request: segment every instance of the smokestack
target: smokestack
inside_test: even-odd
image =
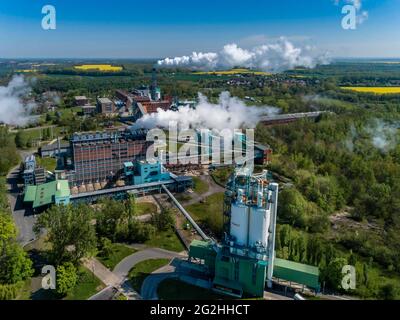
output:
[[[155,101],[157,97],[156,91],[157,89],[157,72],[155,67],[153,67],[152,72],[152,76],[151,91],[151,99]]]
[[[57,141],[58,155],[60,155],[61,154],[61,150],[60,139],[61,138],[57,137]]]

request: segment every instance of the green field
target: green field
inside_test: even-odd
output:
[[[54,158],[46,158],[36,157],[36,158],[38,165],[46,169],[47,171],[54,172],[56,168],[57,164],[57,160]]]
[[[102,290],[105,286],[91,271],[81,265],[78,269],[78,280],[76,286],[64,297],[57,294],[55,290],[45,290],[40,288],[40,284],[41,278],[35,279],[35,287],[40,289],[32,289],[33,285],[33,280],[30,279],[25,282],[17,297],[17,300],[57,300],[61,299],[66,300],[86,300],[93,295]],[[32,290],[37,290],[33,293]]]
[[[78,270],[79,275],[78,282],[77,286],[63,299],[68,300],[86,300],[90,297],[104,288],[105,286],[98,278],[93,275],[93,273],[84,267],[80,267]]]
[[[149,259],[151,260],[146,260],[139,263],[134,266],[130,271],[128,277],[130,282],[132,286],[136,291],[140,292],[142,284],[146,277],[156,270],[168,264],[170,260],[168,259]]]
[[[148,202],[143,202],[139,203],[136,203],[136,215],[138,216],[157,212],[157,207],[154,203]]]
[[[167,250],[178,252],[185,250],[185,249],[182,243],[172,228],[170,230],[157,232],[151,239],[145,242],[146,246],[161,248]]]
[[[123,259],[128,256],[136,252],[136,250],[127,246],[122,244],[114,243],[112,246],[111,252],[113,252],[108,256],[103,256],[99,255],[98,258],[108,269],[113,270],[116,265]]]
[[[209,188],[208,184],[198,177],[193,177],[194,187],[194,191],[199,194],[203,194],[207,192]]]

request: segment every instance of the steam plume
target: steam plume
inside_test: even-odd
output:
[[[14,76],[8,84],[7,86],[0,86],[0,122],[7,124],[21,126],[25,125],[32,119],[29,115],[30,111],[35,105],[31,103],[24,104],[23,99],[30,91],[31,89],[29,85],[25,80],[23,76]]]
[[[135,123],[132,129],[137,129],[141,128],[150,129],[157,127],[168,128],[170,122],[176,122],[180,128],[185,129],[189,128],[198,129],[215,129],[219,130],[228,129],[253,128],[257,125],[260,116],[275,114],[279,112],[278,108],[266,106],[261,107],[253,106],[248,106],[241,100],[235,97],[231,97],[229,92],[222,92],[219,97],[218,104],[213,104],[208,101],[207,97],[199,93],[199,101],[194,109],[187,106],[182,107],[177,111],[158,109],[158,113],[147,114]]]
[[[210,52],[206,53],[198,52],[194,52],[189,56],[183,56],[172,58],[167,58],[158,61],[158,65],[164,67],[190,67],[196,69],[207,70],[226,69],[230,69],[237,66],[266,71],[271,72],[278,72],[299,67],[313,68],[318,64],[325,64],[329,63],[329,59],[326,54],[322,55],[315,52],[315,49],[309,46],[297,47],[291,42],[281,37],[279,41],[258,46],[248,49],[241,48],[235,43],[225,45],[219,53]]]

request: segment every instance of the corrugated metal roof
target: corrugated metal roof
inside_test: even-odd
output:
[[[60,198],[63,197],[70,197],[70,192],[69,185],[67,180],[58,180],[36,186],[29,186],[25,194],[24,201],[27,202],[33,202],[33,208],[37,208],[48,205],[52,204],[54,201],[54,197]]]
[[[24,198],[24,202],[33,202],[35,199],[36,195],[36,191],[37,187],[35,186],[28,186],[28,187],[25,192]]]

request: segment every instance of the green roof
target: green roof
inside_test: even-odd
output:
[[[28,186],[25,192],[24,198],[24,202],[34,202],[36,195],[36,191],[37,187],[35,186]]]
[[[191,246],[195,247],[210,248],[211,246],[210,242],[198,240],[197,241],[196,239],[192,241],[190,245]]]
[[[69,197],[70,195],[70,191],[69,184],[67,180],[58,180],[53,182],[56,184],[56,189],[55,196],[58,197]]]
[[[132,162],[124,162],[124,167],[130,167],[134,166]]]
[[[58,180],[36,186],[29,186],[25,194],[24,202],[33,202],[33,209],[40,207],[48,205],[54,203],[54,198],[62,198],[70,196],[70,192],[69,185],[67,180]]]
[[[276,258],[274,260],[274,267],[280,267],[285,268],[304,273],[313,274],[311,275],[319,276],[319,271],[318,267],[316,267],[299,263],[287,260]]]
[[[275,257],[274,262],[273,276],[276,278],[297,283],[302,284],[314,289],[318,290],[320,289],[319,276],[319,269],[316,267],[295,262],[276,258]]]

